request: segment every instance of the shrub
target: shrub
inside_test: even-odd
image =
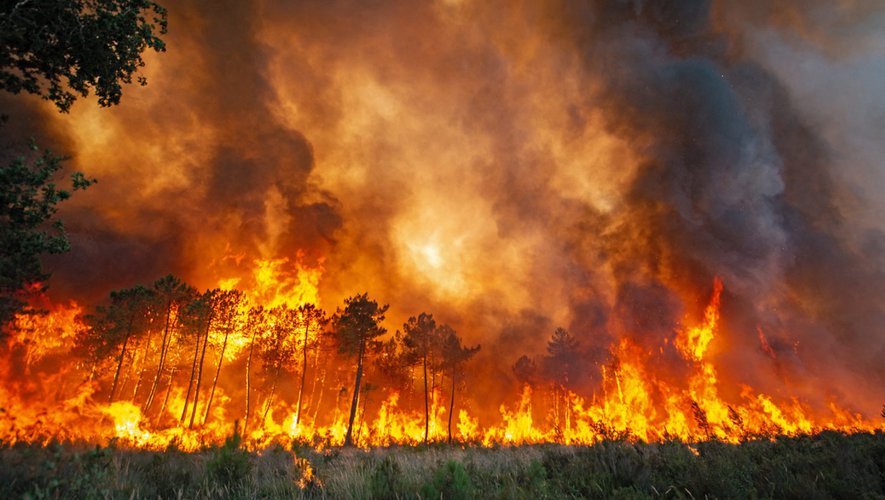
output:
[[[224,444],[213,453],[207,464],[207,472],[210,480],[226,488],[242,485],[247,479],[251,469],[251,463],[249,459],[249,453],[241,449],[242,439],[235,423],[233,434],[226,439]]]
[[[449,460],[441,467],[435,471],[433,481],[429,482],[423,484],[420,490],[421,496],[425,498],[469,499],[474,497],[474,489],[469,476],[463,465],[459,462],[454,460]]]

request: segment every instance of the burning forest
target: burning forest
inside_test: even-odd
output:
[[[613,439],[649,443],[743,442],[829,432],[882,432],[885,395],[885,240],[881,127],[885,98],[881,89],[883,9],[872,2],[589,1],[585,2],[332,2],[224,1],[210,6],[187,0],[162,10],[163,40],[134,67],[150,84],[112,96],[41,99],[26,85],[2,94],[4,158],[14,158],[30,136],[68,157],[63,166],[98,180],[59,205],[71,251],[41,257],[46,274],[13,291],[26,303],[9,316],[0,350],[0,439],[4,444],[66,442],[193,451],[220,444],[235,430],[248,448],[309,446],[316,451],[346,445],[368,448],[428,443],[589,445]],[[3,6],[3,24],[24,14]]]

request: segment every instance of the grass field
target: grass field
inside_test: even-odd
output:
[[[224,445],[189,454],[174,449],[154,451],[62,444],[42,446],[22,444],[0,446],[0,498],[444,498],[804,498],[885,498],[885,433],[867,434],[822,433],[812,436],[756,440],[733,446],[719,442],[638,444],[613,440],[592,446],[534,445],[484,448],[435,445],[428,447],[398,447],[372,450],[344,449],[313,450],[308,448],[291,450],[275,447],[257,451],[242,450],[235,435]]]

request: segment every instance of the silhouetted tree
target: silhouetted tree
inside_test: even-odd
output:
[[[118,350],[112,386],[108,396],[108,402],[112,401],[117,392],[121,372],[131,342],[147,332],[148,312],[154,292],[140,285],[132,288],[111,292],[108,304],[97,308],[96,313],[85,317],[88,327],[77,340],[79,349],[89,353],[96,361],[110,356]]]
[[[353,446],[353,425],[358,405],[364,358],[371,351],[377,349],[379,343],[373,340],[387,332],[380,324],[384,319],[388,306],[379,306],[376,301],[369,300],[366,293],[346,299],[344,311],[339,308],[333,319],[334,330],[338,343],[339,352],[348,356],[356,356],[357,366],[353,395],[344,446]]]
[[[154,381],[144,406],[145,414],[149,411],[157,390],[166,359],[171,339],[171,334],[178,324],[181,311],[196,294],[195,290],[180,279],[172,275],[168,275],[155,282],[153,288],[155,300],[164,319],[163,335],[160,347],[160,356]]]
[[[0,8],[0,88],[13,93],[26,92],[38,95],[53,102],[62,112],[67,112],[78,95],[85,96],[94,91],[101,107],[119,103],[123,83],[131,83],[133,74],[144,65],[141,55],[148,48],[160,52],[165,50],[165,45],[158,35],[166,34],[167,22],[166,9],[153,2],[142,0],[26,0],[4,2]],[[143,86],[146,82],[143,76],[136,79]]]
[[[537,383],[538,371],[535,361],[526,355],[522,355],[515,363],[512,368],[512,370],[518,382],[523,385],[527,385],[534,388]]]
[[[245,332],[249,339],[249,345],[246,363],[246,405],[243,432],[246,433],[250,422],[251,412],[251,394],[252,390],[251,375],[255,347],[267,330],[267,316],[263,307],[257,306],[249,309],[245,322]]]
[[[579,367],[579,342],[563,328],[557,328],[547,345],[547,355],[544,359],[544,369],[547,377],[553,384],[557,403],[563,403],[566,427],[570,427],[570,392]]]
[[[302,358],[301,375],[298,395],[297,400],[297,406],[295,420],[296,426],[301,420],[301,413],[308,361],[308,351],[310,346],[317,343],[311,340],[311,331],[313,334],[313,339],[318,339],[320,332],[327,321],[326,314],[323,310],[318,308],[313,304],[303,304],[298,308],[297,313],[298,326],[302,333],[301,343],[302,353]]]
[[[387,340],[381,343],[377,357],[374,363],[380,374],[384,376],[387,380],[387,386],[399,390],[407,390],[412,383],[410,370],[410,366],[406,359],[407,355],[403,347],[402,333],[398,331]]]
[[[14,0],[0,3],[0,89],[16,94],[22,91],[38,95],[53,102],[63,113],[68,110],[78,94],[85,96],[92,90],[98,95],[101,107],[118,104],[122,92],[121,83],[131,83],[132,74],[144,64],[141,55],[147,47],[160,52],[166,48],[159,36],[166,32],[166,10],[154,3],[144,0]],[[78,172],[73,173],[72,191],[57,188],[53,176],[61,169],[61,158],[48,151],[33,158],[23,155],[0,167],[0,327],[4,326],[19,312],[25,309],[24,292],[30,288],[44,289],[49,276],[41,266],[40,255],[68,252],[69,244],[60,220],[53,220],[58,203],[69,198],[72,192],[85,188],[95,182]],[[32,144],[30,148],[35,153],[38,148]],[[0,123],[7,118],[0,114]],[[141,76],[138,83],[146,84]]]
[[[282,370],[287,369],[294,363],[296,350],[296,331],[298,318],[297,311],[285,306],[280,306],[270,310],[268,314],[268,321],[266,333],[259,338],[259,354],[262,360],[265,374],[270,374],[270,392],[266,400],[263,419],[266,419],[275,398],[277,385]]]
[[[404,334],[403,339],[403,344],[405,351],[405,361],[410,364],[421,364],[423,371],[425,418],[425,426],[424,443],[427,444],[429,436],[429,418],[430,410],[429,405],[428,368],[433,366],[433,356],[440,351],[441,339],[437,332],[436,324],[431,314],[422,313],[417,317],[410,317],[403,327]]]
[[[229,338],[232,332],[236,329],[240,310],[240,306],[244,298],[244,294],[236,290],[230,290],[226,291],[220,291],[217,296],[216,324],[219,325],[217,329],[219,333],[223,334],[223,338],[215,373],[210,392],[206,405],[203,422],[205,424],[208,419],[215,393]]]
[[[47,150],[35,157],[37,146],[31,145],[32,155],[15,157],[9,164],[0,166],[0,328],[26,307],[23,298],[28,287],[41,291],[46,288],[43,284],[50,276],[43,270],[40,259],[42,254],[56,254],[68,251],[70,247],[61,220],[53,220],[57,210],[57,204],[68,199],[73,191],[84,189],[95,182],[78,173],[73,174],[71,190],[59,189],[52,178],[62,167],[61,162],[63,158],[55,156]]]
[[[448,371],[451,379],[451,393],[449,410],[448,415],[448,443],[452,444],[452,423],[455,397],[456,383],[457,378],[462,372],[464,364],[480,350],[480,345],[469,347],[464,347],[460,338],[452,328],[447,325],[443,325],[438,328],[439,334],[442,339],[440,352],[441,366]]]

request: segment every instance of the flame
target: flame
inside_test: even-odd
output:
[[[298,266],[285,272],[286,260],[257,262],[255,275],[258,288],[247,293],[235,320],[223,361],[219,354],[222,330],[210,332],[204,379],[209,379],[218,362],[238,368],[221,374],[207,413],[207,386],[201,387],[194,426],[181,416],[188,402],[185,346],[174,341],[169,349],[181,351],[161,374],[155,403],[147,409],[143,402],[146,379],[157,364],[157,347],[145,341],[135,344],[131,358],[127,355],[117,400],[106,401],[111,371],[68,361],[78,332],[84,332],[83,309],[74,303],[52,307],[45,315],[21,315],[14,321],[17,334],[8,338],[0,360],[0,402],[0,438],[5,442],[46,442],[51,439],[96,442],[111,441],[138,448],[195,450],[210,443],[222,443],[234,421],[243,421],[245,410],[245,362],[252,350],[250,421],[245,437],[248,445],[258,448],[273,443],[308,443],[319,448],[343,445],[349,413],[349,373],[330,361],[335,352],[323,347],[320,329],[309,330],[306,345],[301,331],[292,332],[292,344],[301,355],[284,380],[271,389],[271,369],[258,363],[253,343],[273,329],[273,320],[258,325],[255,334],[248,332],[248,316],[259,298],[267,298],[269,304],[297,306],[316,298],[316,284],[322,269]],[[831,401],[825,411],[815,410],[796,397],[779,398],[742,385],[738,400],[726,400],[720,393],[723,383],[709,354],[719,332],[719,308],[723,285],[717,277],[701,323],[674,333],[674,343],[690,369],[682,382],[660,377],[657,353],[623,337],[612,349],[613,362],[601,368],[602,379],[595,394],[582,394],[566,387],[523,386],[512,402],[499,403],[497,420],[471,414],[468,408],[459,406],[451,419],[455,438],[487,445],[555,442],[571,444],[589,444],[613,437],[645,441],[678,439],[688,442],[714,439],[735,443],[756,437],[805,434],[827,429],[859,432],[885,428]],[[354,429],[354,443],[363,447],[422,443],[425,427],[421,386],[416,382],[406,391],[369,385],[360,396]],[[448,387],[434,379],[430,393],[429,440],[444,441],[448,438]],[[312,387],[306,384],[300,419],[292,389],[302,370],[307,370]],[[307,464],[301,483],[309,484],[312,472]]]

